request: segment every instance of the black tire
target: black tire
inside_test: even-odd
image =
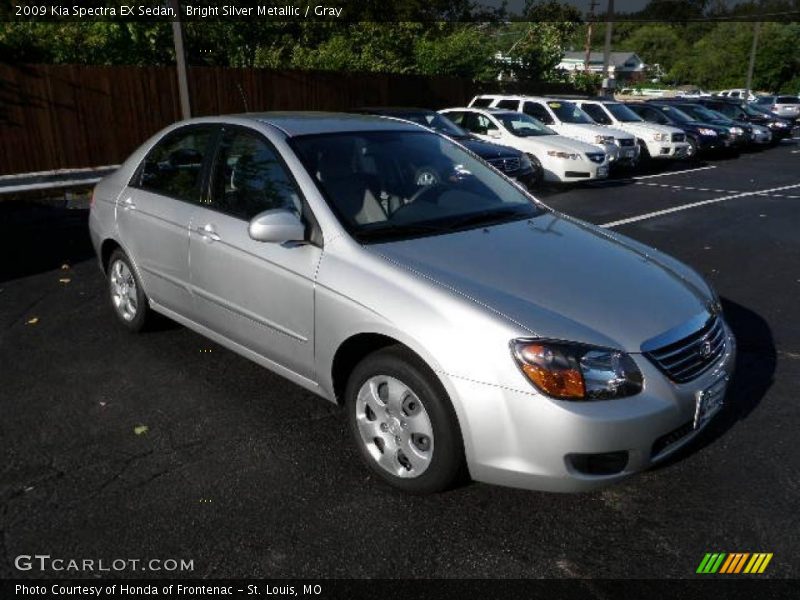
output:
[[[431,494],[450,489],[464,479],[466,471],[462,439],[454,409],[446,392],[429,367],[414,354],[402,346],[390,346],[367,356],[355,368],[349,378],[345,393],[345,402],[348,424],[362,459],[372,472],[389,485],[412,494]],[[432,456],[426,468],[419,476],[401,477],[386,471],[370,451],[383,451],[382,447],[374,443],[374,448],[368,447],[359,430],[358,411],[358,393],[369,380],[376,377],[390,377],[404,384],[420,401],[429,419],[433,434],[432,447]]]
[[[527,154],[532,166],[532,175],[528,182],[528,186],[531,187],[540,184],[544,179],[544,174],[542,165],[538,158],[532,154],[528,153]]]
[[[698,160],[698,152],[699,152],[697,140],[691,136],[687,136],[686,140],[689,146],[687,153],[686,159],[690,161],[694,161]]]
[[[107,272],[107,279],[110,304],[118,322],[126,329],[131,332],[140,332],[148,325],[151,319],[151,311],[141,283],[127,255],[120,249],[116,249],[112,254],[109,260]],[[115,288],[115,280],[118,276],[117,266],[121,264],[135,286],[134,294],[135,300],[135,310],[131,311],[120,307],[120,303],[115,299],[119,297]]]
[[[640,149],[639,160],[640,163],[645,163],[650,161],[651,157],[649,150],[646,144],[643,140],[638,140],[638,144]]]

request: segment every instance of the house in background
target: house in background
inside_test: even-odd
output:
[[[609,66],[614,78],[621,82],[634,82],[644,79],[647,65],[635,52],[611,52]],[[567,51],[564,55],[557,68],[567,71],[576,72],[585,72],[585,51]],[[604,52],[590,52],[589,71],[594,73],[603,74]]]

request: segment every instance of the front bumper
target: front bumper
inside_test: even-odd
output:
[[[554,492],[576,492],[594,489],[621,480],[647,468],[671,454],[695,437],[702,429],[693,429],[697,392],[706,389],[720,379],[732,375],[736,351],[735,341],[726,324],[727,351],[715,365],[695,380],[685,384],[673,384],[646,358],[636,354],[635,359],[645,378],[645,389],[634,397],[608,401],[570,402],[553,400],[538,394],[522,392],[462,379],[450,379],[458,398],[458,411],[470,473],[473,479],[492,484]],[[626,453],[627,459],[622,469],[610,474],[588,474],[575,467],[575,455],[603,455],[611,453]]]
[[[688,155],[689,144],[685,142],[663,142],[653,141],[647,143],[647,148],[651,159],[677,159],[684,158]]]

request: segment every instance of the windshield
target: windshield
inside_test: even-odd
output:
[[[698,105],[692,105],[690,106],[681,106],[681,110],[685,112],[699,121],[721,121],[730,122],[730,119],[721,113],[714,111]]]
[[[391,115],[392,116],[419,124],[434,130],[445,135],[456,138],[463,138],[470,137],[469,133],[464,130],[445,117],[438,113],[432,112],[415,112],[411,111],[407,113],[398,112]]]
[[[775,101],[776,104],[796,104],[800,103],[800,98],[791,96],[778,96]]]
[[[493,116],[502,123],[505,128],[512,134],[519,137],[525,137],[549,135],[555,135],[555,132],[536,119],[524,113],[498,113]]]
[[[672,106],[663,106],[659,108],[666,114],[676,121],[684,123],[689,122],[696,120],[692,117],[684,112]]]
[[[624,104],[616,103],[608,103],[604,105],[608,111],[620,122],[641,122],[644,120]]]
[[[741,107],[744,113],[749,116],[758,117],[763,117],[765,113],[761,111],[763,110],[758,110],[749,105],[745,105]]]
[[[547,106],[553,111],[559,120],[566,123],[587,124],[596,124],[581,108],[574,104],[569,102],[558,102],[552,101],[547,103]]]
[[[360,132],[299,136],[290,142],[307,171],[313,177],[342,224],[359,243],[375,243],[443,233],[534,217],[545,211],[517,186],[451,141],[431,133],[402,131],[368,131]]]

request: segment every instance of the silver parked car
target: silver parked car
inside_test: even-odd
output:
[[[678,261],[627,238],[549,210],[512,181],[455,142],[411,123],[380,117],[317,113],[267,114],[194,119],[175,124],[149,140],[94,190],[90,222],[92,240],[107,278],[111,304],[120,323],[133,332],[144,328],[152,310],[163,314],[333,402],[342,404],[360,453],[373,472],[398,488],[417,493],[444,490],[466,474],[479,481],[543,490],[574,491],[605,485],[648,467],[692,439],[721,407],[734,361],[735,343],[713,291],[700,275]]]
[[[760,106],[766,108],[773,113],[781,117],[792,119],[800,118],[800,99],[796,96],[782,95],[776,96],[760,96],[754,101]]]

